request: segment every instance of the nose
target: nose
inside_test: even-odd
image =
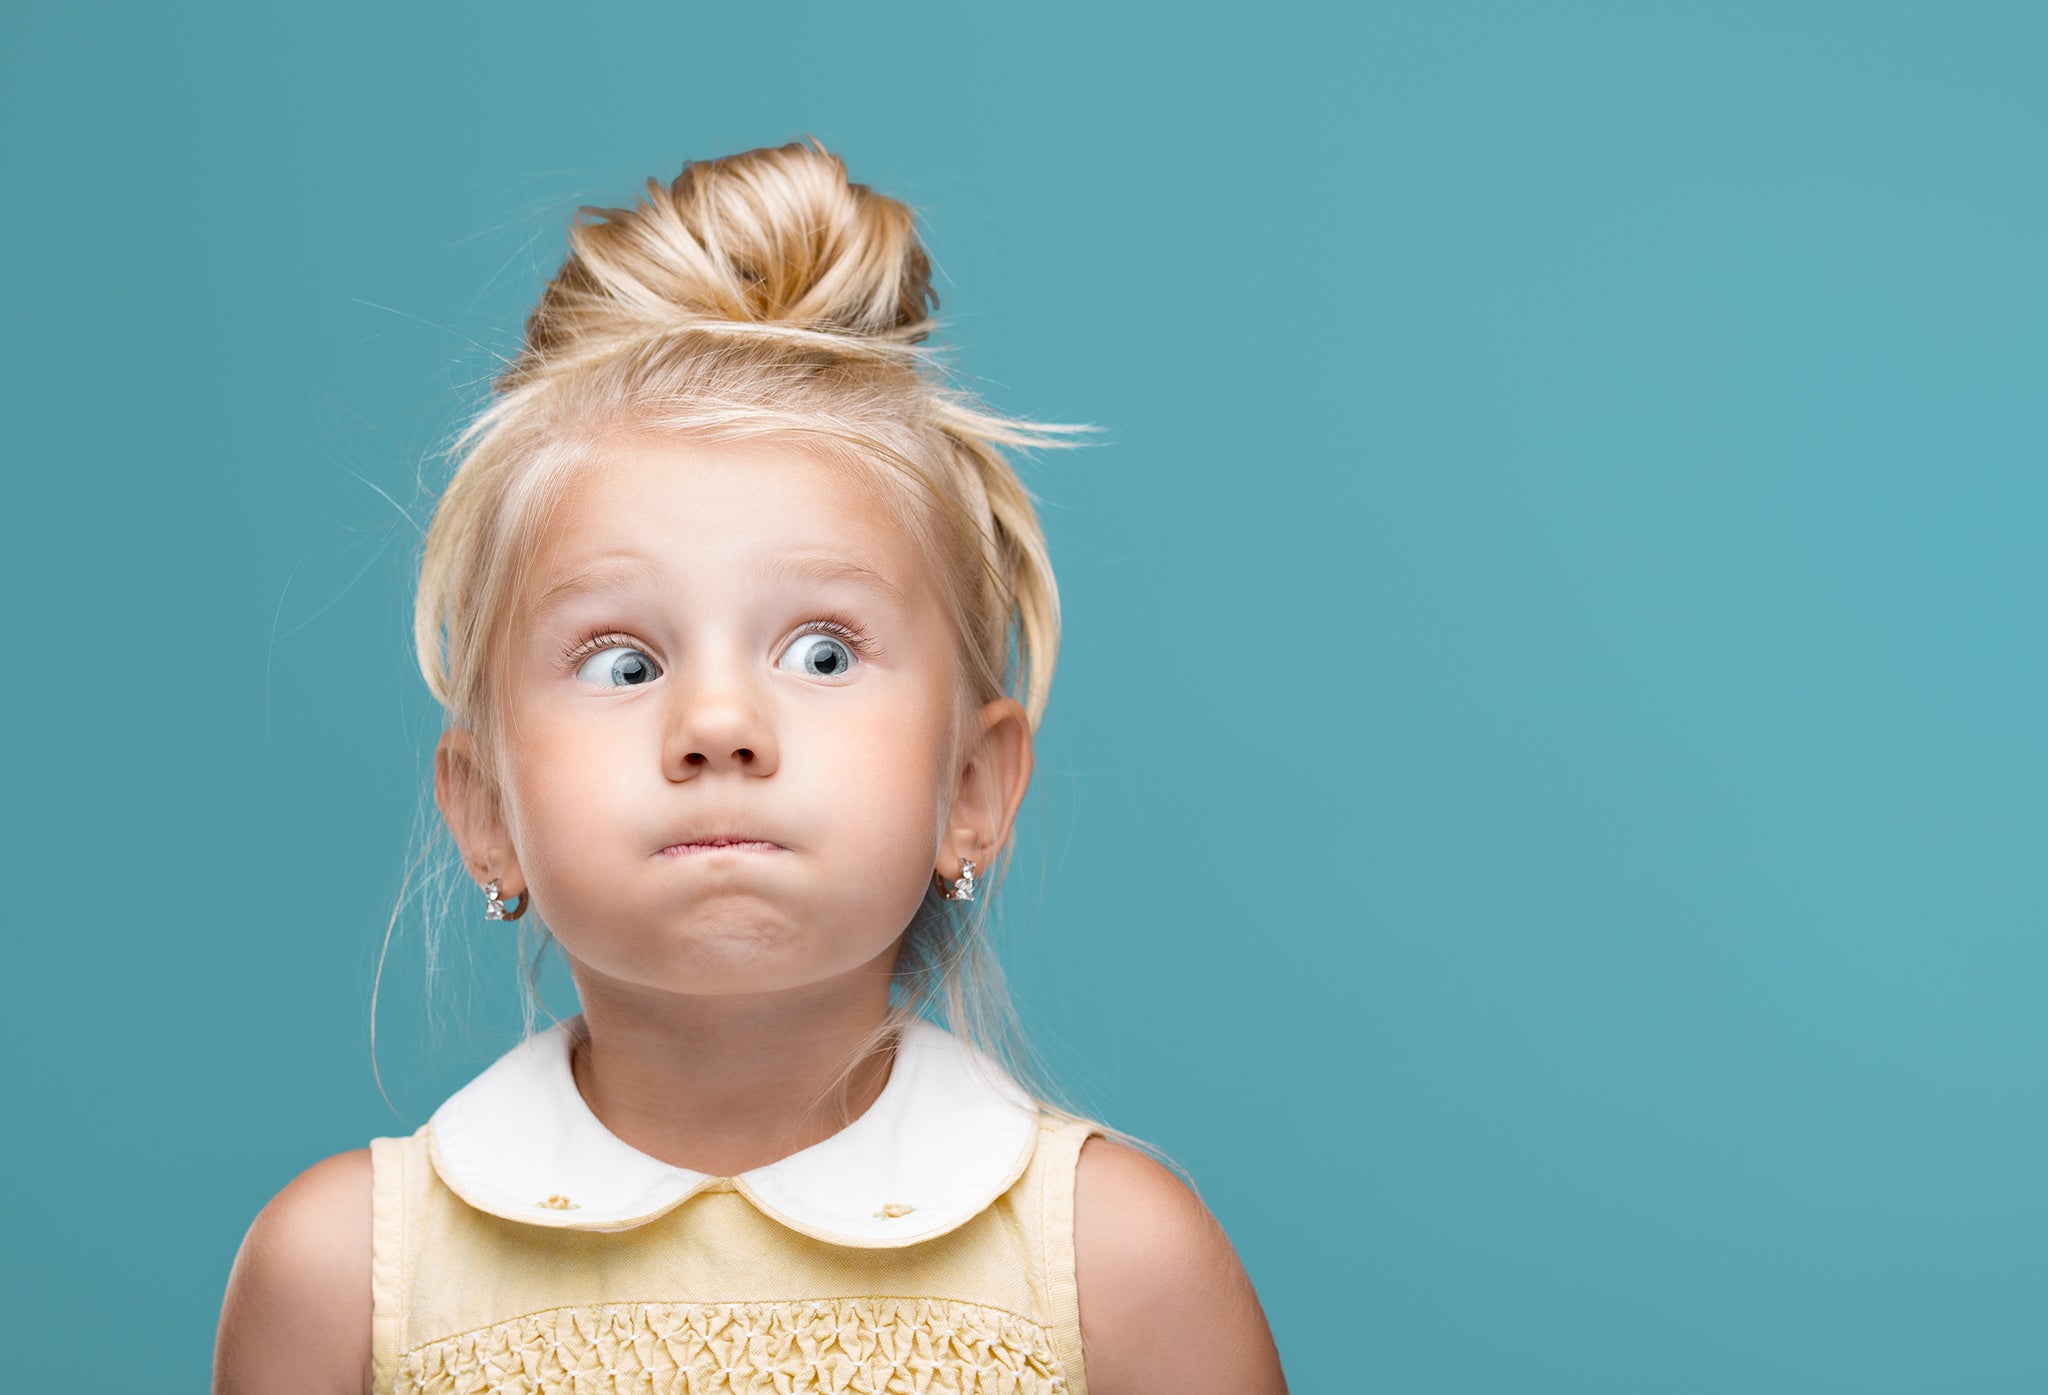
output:
[[[682,673],[670,689],[672,707],[665,731],[664,767],[671,779],[688,779],[710,770],[728,769],[755,776],[769,776],[776,768],[778,750],[761,693],[731,666],[709,669],[700,664],[691,672]]]

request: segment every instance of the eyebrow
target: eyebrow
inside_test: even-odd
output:
[[[819,582],[843,582],[865,587],[902,606],[909,600],[903,588],[866,563],[835,554],[796,553],[778,556],[766,566],[768,575],[782,579]],[[549,586],[537,599],[533,613],[539,617],[573,598],[647,579],[657,570],[653,562],[639,553],[603,556]]]
[[[556,607],[579,596],[620,586],[651,576],[656,568],[650,560],[638,554],[618,554],[597,559],[548,587],[536,600],[533,609],[534,617],[544,616]]]
[[[769,574],[787,579],[820,582],[841,581],[865,587],[900,605],[906,604],[908,598],[903,588],[873,568],[859,561],[834,554],[800,554],[779,556],[768,567]]]

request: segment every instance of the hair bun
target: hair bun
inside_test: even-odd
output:
[[[647,199],[631,209],[580,207],[570,230],[570,252],[528,319],[525,351],[509,376],[519,377],[552,361],[647,333],[704,322],[786,327],[905,344],[917,343],[928,334],[937,301],[910,207],[848,180],[843,161],[815,144],[794,143],[688,164],[667,188],[649,178]]]

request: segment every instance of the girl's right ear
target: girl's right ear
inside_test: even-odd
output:
[[[473,877],[480,883],[496,877],[504,884],[503,896],[523,893],[524,885],[499,802],[483,776],[471,730],[453,726],[442,733],[435,754],[435,799]]]

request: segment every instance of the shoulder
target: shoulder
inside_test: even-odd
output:
[[[261,1209],[244,1238],[229,1277],[215,1348],[213,1395],[245,1395],[287,1389],[318,1395],[322,1392],[364,1392],[370,1388],[372,1341],[372,1165],[368,1148],[327,1157],[302,1172]]]
[[[1077,1294],[1089,1395],[1147,1395],[1196,1390],[1228,1390],[1249,1395],[1286,1395],[1280,1363],[1263,1310],[1229,1239],[1206,1205],[1170,1170],[1144,1153],[1102,1137],[1090,1137],[1082,1146],[1075,1176],[1074,1235]]]

